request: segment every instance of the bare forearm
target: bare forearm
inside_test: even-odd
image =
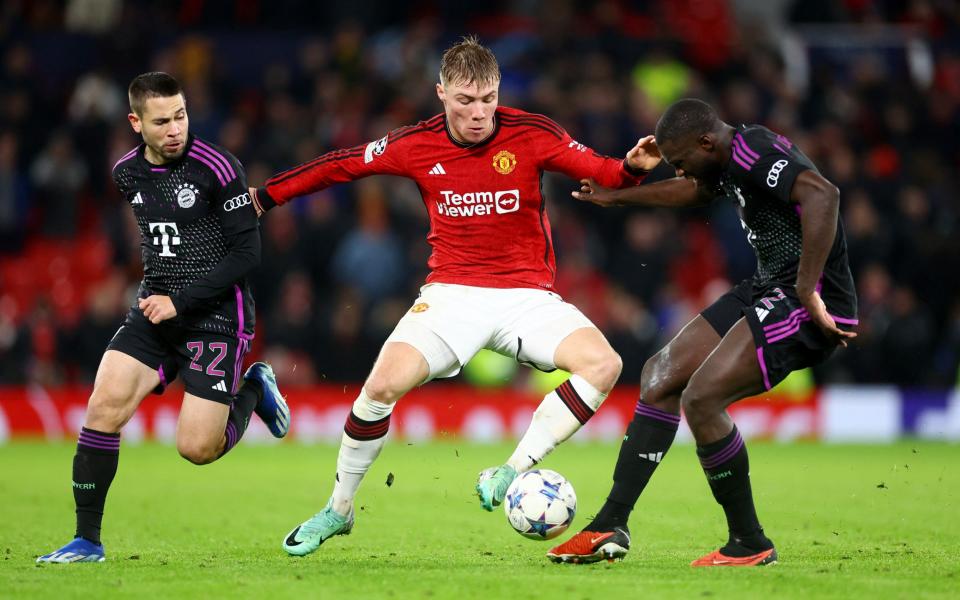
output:
[[[692,180],[685,178],[678,177],[645,185],[625,188],[609,191],[614,204],[620,206],[645,206],[678,207],[695,206],[709,203],[712,199],[712,195],[704,191]]]
[[[812,191],[803,198],[801,204],[802,247],[796,284],[797,293],[801,298],[814,292],[835,239],[838,218],[839,192],[836,187],[829,185],[823,188]]]

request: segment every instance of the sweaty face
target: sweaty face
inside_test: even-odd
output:
[[[445,86],[437,84],[438,96],[443,104],[449,128],[452,135],[459,142],[470,144],[481,142],[492,133],[494,126],[494,116],[498,103],[498,95],[499,81],[483,85],[473,83],[467,84],[455,84],[449,83]]]
[[[703,147],[702,137],[681,141],[666,141],[658,146],[664,160],[676,169],[678,176],[694,179],[711,186],[718,182],[723,166],[717,158],[712,145],[708,148]]]
[[[146,145],[147,161],[156,164],[162,164],[179,158],[184,151],[188,132],[188,119],[183,94],[177,96],[148,98],[145,102],[142,116],[131,112],[129,119],[134,130],[141,134]]]

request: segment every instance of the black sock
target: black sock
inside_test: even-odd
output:
[[[606,502],[594,519],[585,529],[592,531],[606,531],[618,527],[625,527],[630,514],[643,490],[672,444],[678,428],[680,417],[645,404],[638,402],[634,417],[629,425],[621,446],[613,477],[614,483]]]
[[[100,545],[100,534],[106,496],[117,470],[120,440],[120,433],[104,433],[83,427],[81,431],[73,464],[72,484],[76,507],[76,536],[85,538]]]
[[[764,535],[755,510],[749,476],[749,461],[745,444],[735,425],[732,431],[719,441],[697,448],[697,453],[716,501],[722,506],[726,516],[730,537],[728,546],[741,546],[751,550],[764,550],[772,547],[772,542]]]
[[[262,397],[263,393],[261,384],[254,380],[246,380],[233,399],[225,431],[226,441],[221,457],[236,445],[242,437],[248,425],[252,413],[256,405]]]

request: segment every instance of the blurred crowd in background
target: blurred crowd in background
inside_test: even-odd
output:
[[[326,151],[375,140],[392,129],[442,112],[434,90],[441,52],[461,35],[475,32],[497,55],[502,69],[501,104],[547,114],[575,138],[605,154],[620,156],[654,127],[663,108],[680,97],[695,96],[715,104],[728,123],[761,123],[791,138],[838,187],[860,303],[859,338],[814,374],[818,383],[891,383],[906,386],[955,386],[960,354],[960,15],[956,2],[929,0],[796,0],[496,1],[483,3],[403,2],[316,3],[287,0],[153,0],[12,0],[0,8],[0,384],[66,384],[91,382],[105,345],[119,325],[141,275],[138,230],[110,180],[111,165],[139,141],[127,124],[126,86],[132,77],[149,69],[171,72],[185,85],[191,132],[226,147],[244,163],[250,185]],[[286,384],[362,380],[392,327],[413,302],[426,275],[428,218],[415,184],[379,176],[324,191],[268,213],[262,221],[263,265],[252,275],[258,315],[255,354],[282,364]],[[558,258],[557,291],[600,326],[624,359],[623,381],[636,383],[644,361],[696,313],[755,268],[753,255],[729,201],[694,211],[603,209],[570,198],[577,182],[553,175],[543,179]],[[664,164],[650,179],[673,176]]]

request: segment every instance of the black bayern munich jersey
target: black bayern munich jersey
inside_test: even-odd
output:
[[[808,169],[819,173],[814,164],[787,138],[759,125],[737,127],[731,145],[731,159],[720,180],[718,193],[727,196],[735,203],[748,240],[757,255],[757,269],[753,277],[755,286],[766,286],[773,283],[795,286],[802,246],[801,207],[790,200],[793,185],[799,174]],[[845,317],[856,317],[856,294],[849,263],[844,230],[838,216],[837,232],[818,285],[818,290],[832,314]]]
[[[138,295],[142,298],[154,294],[169,295],[178,311],[174,322],[186,327],[244,337],[252,335],[254,326],[254,301],[245,275],[260,262],[260,242],[257,216],[248,192],[245,174],[239,161],[228,152],[190,134],[181,158],[162,165],[149,164],[144,155],[145,144],[141,144],[122,157],[113,168],[113,178],[123,197],[132,206],[140,231],[144,275]]]

